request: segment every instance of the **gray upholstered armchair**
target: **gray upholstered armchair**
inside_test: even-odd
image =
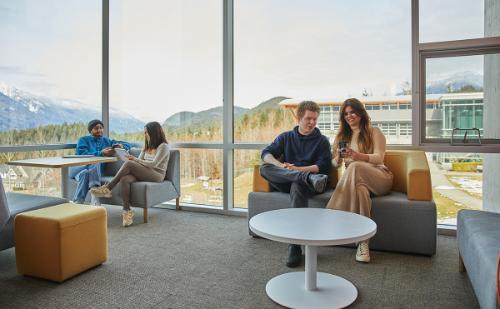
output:
[[[60,204],[67,202],[66,199],[56,197],[42,196],[10,192],[5,193],[2,181],[0,177],[0,250],[8,249],[15,245],[14,238],[14,220],[16,215],[23,212],[43,208]]]
[[[167,170],[164,181],[160,183],[152,182],[136,182],[132,184],[130,202],[132,207],[136,207],[143,208],[144,214],[144,223],[148,222],[148,208],[169,200],[176,199],[176,208],[179,209],[179,200],[181,192],[180,181],[180,154],[179,150],[170,150],[170,155]],[[106,164],[103,171],[102,184],[109,182],[119,169],[124,162],[120,161]],[[121,193],[120,186],[115,186],[112,191],[113,195],[111,198],[100,198],[100,202],[104,204],[117,205],[122,205]],[[68,188],[69,196],[73,197],[77,183],[75,179],[69,179]],[[140,154],[140,148],[132,148],[129,152],[136,157]],[[90,202],[90,192],[87,196],[86,201]]]

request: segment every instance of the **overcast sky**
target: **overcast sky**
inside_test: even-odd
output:
[[[360,95],[364,88],[375,95],[394,95],[411,75],[410,0],[235,0],[235,27],[234,88],[236,105],[250,108],[274,96],[285,96],[297,98],[341,98]],[[222,0],[111,0],[110,61],[110,105],[146,121],[155,120],[162,121],[179,110],[198,111],[222,105]],[[1,0],[0,5],[0,81],[27,91],[52,97],[78,100],[99,107],[101,94],[101,0]],[[479,37],[483,35],[484,0],[421,0],[421,42]],[[483,62],[475,60],[465,64],[450,59],[436,66],[435,78],[462,70],[481,71]]]

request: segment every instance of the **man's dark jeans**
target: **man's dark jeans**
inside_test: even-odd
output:
[[[315,194],[316,194],[307,180],[311,172],[294,171],[279,167],[269,163],[264,163],[260,168],[260,175],[269,182],[272,188],[280,192],[289,193],[291,198],[291,207],[295,208],[308,207],[308,198]]]

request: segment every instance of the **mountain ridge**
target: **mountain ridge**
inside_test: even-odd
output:
[[[0,81],[0,131],[17,130],[29,129],[52,124],[75,123],[81,122],[86,123],[92,119],[99,119],[102,117],[100,108],[87,106],[83,103],[75,100],[59,99],[59,100],[33,94],[8,85]],[[110,112],[110,123],[112,123],[112,130],[117,133],[121,133],[133,131],[139,131],[143,129],[144,122],[122,111],[112,109]]]

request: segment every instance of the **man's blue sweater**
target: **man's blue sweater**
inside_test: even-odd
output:
[[[91,135],[87,135],[89,136],[80,137],[77,143],[76,154],[79,155],[86,155],[103,156],[102,151],[105,148],[110,147],[115,144],[122,144],[125,150],[129,150],[131,147],[129,143],[122,141],[111,140],[107,137],[95,137]]]
[[[303,135],[299,133],[297,125],[293,130],[282,133],[269,145],[262,151],[261,158],[263,159],[266,154],[270,153],[278,160],[282,155],[285,162],[291,163],[297,166],[304,166],[317,165],[319,168],[319,173],[328,175],[330,169],[332,156],[331,153],[330,144],[327,138],[322,134],[318,128],[315,128],[311,134],[307,135]]]

